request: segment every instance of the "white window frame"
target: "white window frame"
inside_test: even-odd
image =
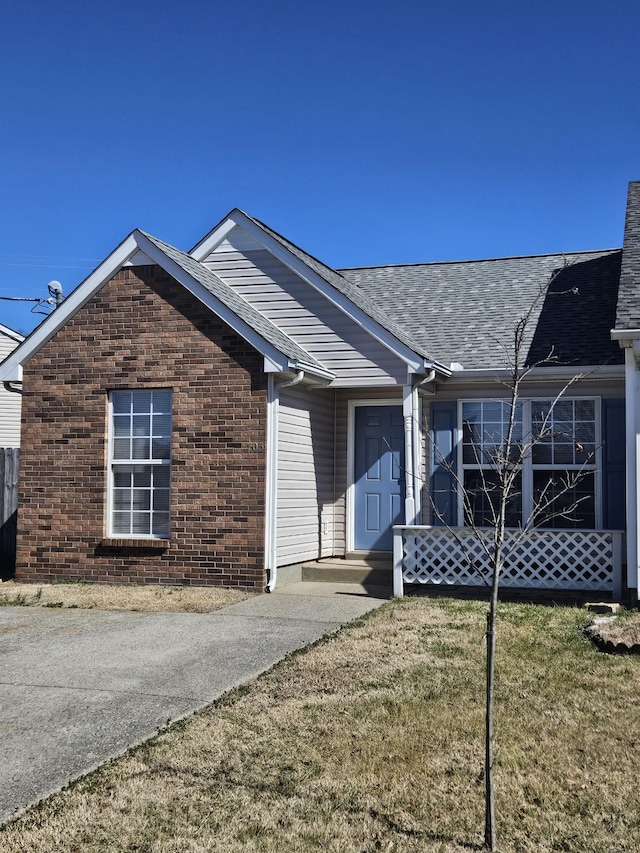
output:
[[[594,471],[594,489],[595,529],[602,530],[602,449],[601,426],[601,398],[596,396],[564,396],[558,399],[552,396],[539,396],[541,397],[521,398],[517,401],[522,408],[522,426],[523,436],[531,436],[532,418],[532,403],[572,401],[588,401],[594,403],[595,431],[595,443],[594,462],[587,465],[551,464],[533,464],[531,453],[527,454],[521,467],[522,485],[522,521],[532,516],[534,505],[533,483],[535,470],[579,471],[577,470]],[[463,405],[470,403],[493,403],[510,404],[509,398],[482,397],[458,399],[456,436],[458,481],[457,486],[458,496],[458,527],[464,527],[464,475],[466,470],[479,470],[486,466],[463,463]]]
[[[171,467],[173,408],[173,394],[171,388],[123,388],[110,391],[108,397],[108,431],[107,495],[106,510],[106,536],[113,539],[150,540],[162,540],[169,539],[171,520]],[[114,473],[120,467],[126,468],[131,466],[148,467],[169,467],[169,511],[168,527],[166,534],[142,533],[123,533],[114,531]],[[115,428],[113,402],[115,394],[120,393],[139,394],[158,392],[169,393],[171,399],[170,406],[170,425],[168,438],[170,443],[169,458],[153,458],[150,451],[150,458],[115,458],[114,450]],[[153,509],[149,519],[153,520]],[[153,498],[153,486],[150,492]],[[153,447],[152,440],[149,448]],[[153,529],[153,523],[149,526]]]

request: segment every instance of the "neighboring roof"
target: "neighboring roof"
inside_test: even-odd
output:
[[[618,307],[615,322],[615,329],[640,329],[640,182],[629,182],[620,279],[620,289]]]
[[[617,343],[610,340],[616,310],[621,250],[614,250],[468,261],[344,269],[339,272],[354,285],[424,348],[428,348],[435,358],[444,363],[459,362],[466,369],[493,369],[505,365],[505,351],[501,344],[508,347],[513,334],[514,322],[535,304],[525,345],[528,362],[535,363],[546,358],[553,349],[557,364],[580,365],[622,364],[623,355]]]
[[[139,232],[176,263],[189,275],[262,337],[280,352],[298,363],[324,371],[325,369],[319,362],[284,333],[234,290],[226,284],[214,273],[189,255],[149,234]]]

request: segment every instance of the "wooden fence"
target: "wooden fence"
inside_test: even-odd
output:
[[[18,491],[19,448],[0,448],[0,572],[2,581],[13,577],[15,568]]]

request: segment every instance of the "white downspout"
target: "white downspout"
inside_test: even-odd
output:
[[[627,587],[638,590],[638,534],[639,530],[638,519],[638,500],[639,476],[638,468],[640,435],[638,433],[639,422],[637,409],[639,404],[638,385],[639,370],[636,364],[633,345],[625,348],[625,383],[626,459],[627,549]]]
[[[268,377],[267,394],[267,439],[266,472],[265,541],[265,566],[268,573],[268,582],[264,591],[270,593],[275,589],[277,580],[277,497],[278,475],[278,431],[279,409],[279,393],[281,389],[299,384],[304,378],[304,371],[300,369],[294,379],[276,383],[274,374],[270,373]]]

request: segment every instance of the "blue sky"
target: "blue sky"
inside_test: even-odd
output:
[[[0,36],[0,296],[46,296],[47,281],[58,278],[68,294],[136,226],[187,250],[232,208],[238,205],[334,267],[596,249],[621,245],[627,182],[640,178],[640,4],[599,0],[539,0],[535,3],[410,0],[323,0],[322,4],[287,0],[88,2],[4,0]],[[41,319],[22,304],[0,301],[0,322],[27,333]]]

